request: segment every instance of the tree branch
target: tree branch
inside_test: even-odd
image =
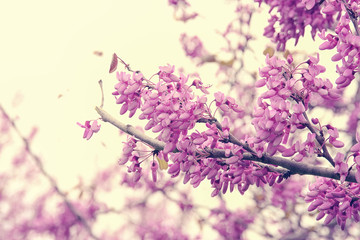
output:
[[[239,140],[230,132],[229,133],[229,141],[234,144],[240,146],[247,151],[254,155],[256,155],[256,153],[247,143],[243,143]],[[221,131],[223,131],[220,123],[216,118],[210,119],[202,118],[197,121],[198,122],[207,123],[205,122],[215,123],[216,127]]]
[[[243,160],[247,160],[259,162],[266,164],[281,166],[276,168],[277,172],[284,172],[284,169],[290,170],[292,174],[308,175],[319,176],[338,180],[340,179],[340,175],[334,172],[334,169],[311,165],[305,163],[297,162],[281,157],[269,156],[265,154],[260,158],[256,156],[251,153],[243,153]],[[103,122],[108,122],[123,131],[137,138],[141,141],[146,143],[152,147],[157,150],[163,150],[165,143],[149,137],[140,131],[135,129],[134,127],[128,124],[126,125],[117,120],[104,110],[102,108],[96,107],[96,110],[102,118]],[[210,157],[219,158],[228,158],[234,155],[226,155],[224,149],[215,149],[205,148],[206,153],[208,153]],[[356,183],[355,172],[351,171],[347,176],[346,181]],[[178,152],[178,150],[174,150],[174,152]],[[272,166],[272,170],[274,167]]]
[[[128,124],[126,125],[121,122],[112,116],[104,110],[102,108],[96,107],[95,109],[97,112],[101,117],[104,122],[108,122],[124,132],[129,134],[137,138],[143,142],[146,143],[151,146],[156,150],[163,150],[165,145],[165,143],[147,136],[142,132],[138,130],[134,127],[133,126]]]

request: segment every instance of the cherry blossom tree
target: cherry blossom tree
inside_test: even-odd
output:
[[[77,124],[84,129],[83,138],[91,141],[106,123],[121,131],[124,140],[118,161],[120,167],[100,170],[90,184],[79,183],[76,188],[68,192],[61,190],[56,181],[43,167],[41,157],[32,151],[31,142],[36,133],[36,128],[27,136],[19,130],[14,119],[0,106],[1,151],[16,137],[22,141],[19,151],[14,155],[10,171],[0,174],[0,204],[5,210],[1,217],[0,235],[7,239],[31,239],[39,236],[60,239],[201,239],[208,230],[215,239],[351,239],[359,239],[360,233],[356,226],[360,219],[360,134],[357,129],[360,111],[360,89],[358,80],[360,49],[359,18],[360,2],[356,0],[269,0],[233,1],[236,17],[219,34],[226,43],[219,48],[230,57],[225,58],[207,49],[199,36],[189,36],[186,32],[179,37],[185,53],[199,69],[209,65],[217,68],[216,81],[230,91],[214,91],[198,73],[188,73],[178,65],[159,66],[151,76],[146,76],[139,70],[134,70],[123,56],[114,53],[110,65],[109,73],[114,82],[114,92],[103,93],[101,80],[102,102],[95,109],[100,118]],[[258,52],[251,43],[255,40],[253,16],[259,9],[268,14],[268,25],[262,34],[270,41],[264,48],[264,64],[259,62],[257,73],[247,70],[246,58]],[[168,0],[175,18],[188,24],[201,15],[185,0]],[[309,35],[322,42],[317,53],[309,55],[296,49],[296,45]],[[216,206],[199,203],[194,196],[201,184],[211,188],[210,196],[218,201]],[[26,199],[30,188],[16,184],[18,179],[25,179],[30,185],[44,181],[43,187],[35,199]],[[112,206],[104,196],[109,196],[121,186],[128,195],[124,203]],[[248,199],[249,205],[232,207],[227,197],[236,195]],[[119,113],[111,114],[105,110],[104,98],[114,99],[114,104],[119,104]],[[331,51],[336,68],[319,64],[326,51]],[[115,231],[101,225],[102,219],[117,217]],[[121,122],[116,116],[128,114],[129,122]],[[133,118],[141,119],[142,126],[132,126]],[[289,44],[295,44],[295,50],[288,50]],[[14,205],[13,198],[19,199]]]

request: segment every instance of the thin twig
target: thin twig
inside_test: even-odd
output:
[[[85,229],[92,238],[96,240],[100,240],[101,239],[96,236],[95,236],[86,220],[76,209],[70,202],[67,198],[66,194],[62,191],[59,188],[54,178],[47,172],[46,171],[41,161],[40,157],[37,156],[31,149],[30,143],[27,138],[26,138],[22,135],[15,122],[9,116],[3,107],[0,104],[0,109],[6,117],[11,124],[13,128],[23,142],[28,153],[31,156],[35,163],[38,168],[44,177],[49,181],[51,185],[59,196],[61,197],[66,205],[74,216],[81,222]]]
[[[102,95],[100,108],[102,108],[104,105],[104,98],[103,83],[101,79],[98,81],[98,82],[100,86],[101,92]]]
[[[108,122],[115,126],[124,132],[129,134],[135,137],[151,146],[156,150],[163,150],[165,145],[166,144],[158,140],[151,138],[147,136],[142,132],[138,130],[134,127],[128,124],[126,125],[121,122],[112,116],[104,110],[102,108],[96,107],[95,109],[97,112],[101,117],[104,122]]]
[[[319,144],[322,148],[323,152],[323,157],[325,157],[332,166],[336,166],[335,165],[334,161],[329,152],[326,146],[324,137],[319,135],[319,134],[314,128],[311,124],[306,113],[305,111],[303,114],[307,122],[306,121],[305,125],[310,131],[316,135],[316,139]]]

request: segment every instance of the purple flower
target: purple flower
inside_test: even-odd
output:
[[[93,133],[97,133],[100,129],[101,125],[99,124],[98,126],[97,121],[98,120],[94,120],[90,126],[90,122],[92,121],[87,121],[86,120],[85,125],[80,124],[82,123],[77,122],[77,123],[80,127],[85,128],[84,135],[83,133],[83,138],[87,139],[88,140],[92,137]]]
[[[317,210],[319,211],[318,215],[316,219],[319,220],[325,217],[324,224],[329,224],[335,217],[342,230],[344,230],[347,219],[353,218],[356,223],[360,220],[358,212],[360,211],[360,205],[355,197],[355,202],[351,196],[357,196],[360,189],[359,184],[355,183],[351,183],[344,185],[332,180],[321,178],[317,178],[314,183],[310,184],[309,188],[310,192],[308,192],[305,198],[305,202],[311,202],[308,208],[308,211],[312,211]],[[337,155],[336,160],[338,163],[344,155]]]
[[[273,42],[277,43],[277,49],[281,51],[285,50],[287,41],[293,38],[295,39],[295,46],[299,40],[299,38],[305,34],[305,27],[310,26],[311,28],[311,34],[314,39],[316,32],[332,26],[336,12],[321,12],[321,7],[325,4],[319,5],[316,0],[304,0],[300,1],[290,0],[281,0],[277,1],[269,0],[254,0],[260,4],[264,2],[270,6],[270,19],[268,20],[269,24],[265,29],[264,36],[271,38]],[[342,11],[338,3],[336,7],[337,12]],[[279,23],[279,27],[273,27]]]

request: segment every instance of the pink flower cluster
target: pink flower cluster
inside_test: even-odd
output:
[[[142,168],[140,165],[140,160],[139,162],[140,157],[137,151],[135,151],[136,144],[137,140],[132,137],[128,137],[127,142],[125,142],[123,149],[123,154],[121,158],[120,158],[118,162],[121,165],[125,165],[128,161],[132,162],[130,166],[128,166],[128,171],[129,173],[133,173],[132,178],[132,182],[135,183],[139,181],[141,177],[142,173]]]
[[[271,172],[267,168],[259,166],[250,161],[242,161],[243,148],[229,141],[229,119],[225,117],[221,124],[221,128],[215,124],[212,113],[206,103],[207,99],[205,95],[201,96],[195,95],[193,88],[197,89],[206,94],[207,90],[199,79],[195,79],[191,85],[187,85],[188,78],[182,74],[178,76],[174,74],[174,66],[169,66],[160,67],[158,74],[159,80],[156,84],[134,74],[133,77],[139,79],[132,82],[132,78],[124,73],[119,74],[121,81],[114,87],[123,94],[116,98],[117,102],[124,105],[136,101],[141,111],[139,118],[148,121],[144,129],[158,133],[157,139],[165,143],[164,150],[153,154],[158,156],[158,162],[153,160],[150,167],[153,180],[156,181],[159,166],[162,160],[169,164],[168,172],[173,178],[184,172],[184,183],[188,182],[196,188],[207,177],[214,189],[212,196],[216,196],[221,192],[233,191],[236,186],[242,195],[251,185],[261,186],[265,184],[273,185],[280,174]],[[123,150],[124,155],[118,163],[125,164],[128,160],[132,163],[128,168],[128,172],[134,172],[133,182],[140,180],[142,157],[137,152],[135,139],[129,138]],[[213,102],[216,108],[214,112],[220,110],[225,113],[241,113],[242,111],[232,97],[226,97],[223,93],[217,92]],[[224,149],[228,156],[224,161],[211,156],[211,149]],[[207,130],[202,132],[196,131],[190,132],[198,122],[204,122]],[[135,111],[133,109],[125,108],[130,111]]]
[[[123,104],[120,110],[121,115],[128,111],[129,111],[129,117],[131,117],[135,114],[141,103],[141,99],[140,94],[141,91],[145,86],[142,85],[143,75],[140,73],[133,72],[132,78],[130,74],[126,74],[125,72],[120,72],[122,73],[117,72],[117,78],[119,82],[115,86],[116,91],[112,94],[120,97],[116,97],[116,104]]]
[[[168,163],[168,153],[174,151],[178,142],[194,127],[198,119],[208,117],[208,110],[205,104],[208,99],[204,96],[194,98],[193,88],[198,89],[207,94],[206,88],[199,79],[195,79],[191,85],[187,85],[188,78],[182,74],[178,76],[174,74],[174,66],[169,66],[160,67],[160,71],[158,72],[159,80],[156,84],[146,80],[138,74],[133,74],[133,78],[124,73],[118,74],[120,82],[114,87],[118,90],[114,93],[121,96],[115,100],[122,105],[120,113],[123,114],[127,111],[130,111],[130,118],[137,109],[141,110],[139,118],[148,121],[144,130],[151,130],[159,135],[157,139],[166,143],[164,150],[155,154]],[[136,145],[136,139],[130,138],[124,148],[124,155],[118,163],[125,164],[129,158],[132,163],[128,170],[135,173],[134,180],[138,181],[141,174],[141,169],[139,160],[139,156],[134,149]],[[151,167],[153,178],[155,181],[158,165],[154,160]],[[200,141],[193,138],[194,144]],[[127,107],[133,105],[136,107]],[[170,171],[173,171],[174,167]]]
[[[312,211],[317,210],[318,214],[316,220],[319,220],[325,217],[324,224],[329,224],[335,217],[337,222],[340,226],[343,231],[345,228],[346,222],[348,219],[352,219],[356,222],[360,222],[360,214],[359,216],[360,206],[359,199],[360,187],[358,183],[338,184],[336,181],[322,178],[317,178],[315,182],[309,186],[310,193],[309,191],[305,198],[305,202],[311,202],[308,208],[308,211]]]
[[[253,143],[260,144],[257,148],[260,157],[264,149],[268,154],[273,155],[278,151],[282,152],[284,156],[291,157],[296,152],[300,153],[295,158],[296,161],[301,161],[304,155],[313,154],[315,143],[315,135],[308,135],[307,142],[294,144],[290,149],[286,148],[290,134],[294,133],[298,129],[303,129],[308,122],[304,115],[310,104],[314,99],[335,100],[338,96],[331,83],[328,79],[323,79],[318,77],[319,74],[325,71],[325,67],[318,64],[320,58],[309,57],[309,60],[294,68],[290,54],[286,62],[274,56],[270,58],[267,54],[266,60],[267,66],[260,69],[260,75],[261,79],[256,82],[257,87],[266,86],[268,90],[263,93],[258,99],[258,108],[254,109],[252,123],[256,130],[256,136],[252,140]],[[339,142],[336,140],[337,136],[335,130],[332,130],[334,135],[329,142],[335,142],[335,146],[341,147]],[[308,154],[301,154],[302,150]],[[301,65],[307,65],[307,67],[301,67]],[[265,141],[268,145],[264,146]]]
[[[359,222],[359,206],[357,202],[359,191],[359,185],[354,183],[344,185],[349,172],[348,158],[342,153],[338,152],[333,160],[324,149],[324,145],[328,143],[335,148],[344,148],[344,143],[339,138],[339,133],[336,127],[329,124],[321,126],[318,119],[312,119],[311,123],[307,118],[306,111],[314,101],[314,99],[335,100],[339,97],[338,91],[334,89],[332,85],[328,79],[324,80],[317,75],[325,71],[324,67],[318,64],[319,58],[310,57],[309,60],[294,67],[288,59],[288,64],[284,61],[267,57],[267,66],[259,70],[261,79],[255,84],[259,87],[266,86],[267,90],[259,98],[258,102],[259,108],[255,109],[253,121],[257,134],[252,140],[259,157],[264,149],[270,156],[278,151],[285,157],[293,157],[293,161],[301,161],[305,159],[309,162],[314,162],[314,156],[322,156],[334,163],[334,172],[340,176],[340,184],[332,180],[319,180],[310,187],[311,191],[304,200],[311,203],[308,211],[319,210],[318,220],[326,216],[325,223],[328,224],[332,219],[336,218],[339,225],[344,229],[347,219],[353,219]],[[288,141],[290,135],[304,128],[310,130],[305,141],[297,140],[293,143]],[[360,178],[360,173],[357,161],[360,154],[360,147],[356,144],[350,149],[355,163],[355,175],[358,182]],[[316,145],[320,142],[317,138],[321,138],[321,146]],[[264,140],[268,143],[265,149]],[[286,144],[291,144],[289,148]]]
[[[339,76],[336,80],[337,88],[342,89],[348,86],[355,78],[354,74],[359,72],[360,56],[360,39],[358,27],[358,15],[360,12],[359,1],[346,1],[341,4],[346,10],[341,17],[335,29],[336,35],[330,34],[325,35],[325,29],[318,36],[325,41],[320,46],[320,50],[331,49],[336,48],[337,53],[332,57],[332,61],[341,61],[341,65],[337,65],[336,69]],[[330,1],[326,7],[326,12],[333,14],[337,12],[340,7],[338,1]],[[350,26],[351,22],[355,25],[355,33],[352,31]]]
[[[227,136],[225,132],[220,133],[214,124],[207,123],[208,130],[202,133],[196,133],[184,138],[177,145],[177,149],[181,152],[172,154],[171,159],[174,162],[167,172],[174,177],[178,176],[181,172],[185,172],[184,183],[190,182],[196,188],[203,180],[208,179],[214,189],[211,196],[217,196],[221,191],[224,195],[228,191],[232,192],[236,187],[242,195],[247,191],[250,185],[263,186],[265,183],[270,185],[274,184],[279,174],[270,171],[266,168],[258,166],[250,161],[242,160],[243,149],[231,143],[223,143]],[[225,149],[229,157],[225,160],[220,160],[212,157],[207,154],[199,154],[201,149],[205,149],[205,153],[207,148]],[[279,177],[278,182],[282,181]],[[231,153],[234,156],[230,157]]]
[[[306,109],[304,105],[301,101],[293,104],[290,100],[290,98],[293,94],[293,89],[297,80],[292,77],[292,69],[286,70],[285,61],[277,59],[275,56],[270,58],[267,54],[266,63],[269,65],[259,70],[261,79],[256,82],[257,87],[267,86],[268,90],[263,93],[258,99],[258,103],[259,107],[254,110],[252,124],[254,125],[256,132],[256,136],[252,141],[253,143],[260,144],[264,142],[268,142],[266,152],[273,156],[277,152],[278,148],[281,143],[286,144],[290,133],[295,131],[299,127],[301,128],[303,123],[306,121],[302,114]],[[262,152],[258,152],[258,156],[261,156]],[[293,112],[291,112],[291,108],[293,108]]]
[[[173,66],[169,65],[165,67],[160,67],[159,76],[159,81],[157,84],[147,85],[147,88],[140,84],[135,85],[139,88],[135,89],[137,102],[136,106],[140,107],[141,112],[139,119],[148,120],[144,130],[152,129],[152,131],[159,134],[157,138],[166,143],[164,153],[166,154],[174,150],[181,134],[186,135],[188,130],[192,129],[194,127],[197,120],[207,115],[207,108],[204,106],[207,100],[205,96],[195,98],[193,91],[191,87],[202,88],[201,84],[197,84],[187,85],[188,77],[182,75],[179,77],[172,73],[175,71]],[[119,103],[135,102],[135,99],[130,95],[120,95],[125,99]],[[136,108],[132,109],[126,108],[130,111],[136,111]],[[143,98],[143,103],[141,103],[140,98]]]
[[[319,4],[323,2],[318,0],[304,0],[300,1],[292,0],[254,0],[260,4],[264,2],[266,4],[270,6],[271,18],[268,20],[269,24],[265,29],[264,36],[268,37],[275,43],[277,43],[277,49],[281,51],[285,50],[287,41],[293,37],[295,40],[295,46],[301,37],[304,36],[306,27],[311,25],[311,34],[313,39],[317,32],[331,27],[334,22],[334,17],[333,13],[323,12],[321,14],[321,7]],[[275,28],[276,23],[280,25],[280,28]],[[276,9],[277,13],[272,13]]]

